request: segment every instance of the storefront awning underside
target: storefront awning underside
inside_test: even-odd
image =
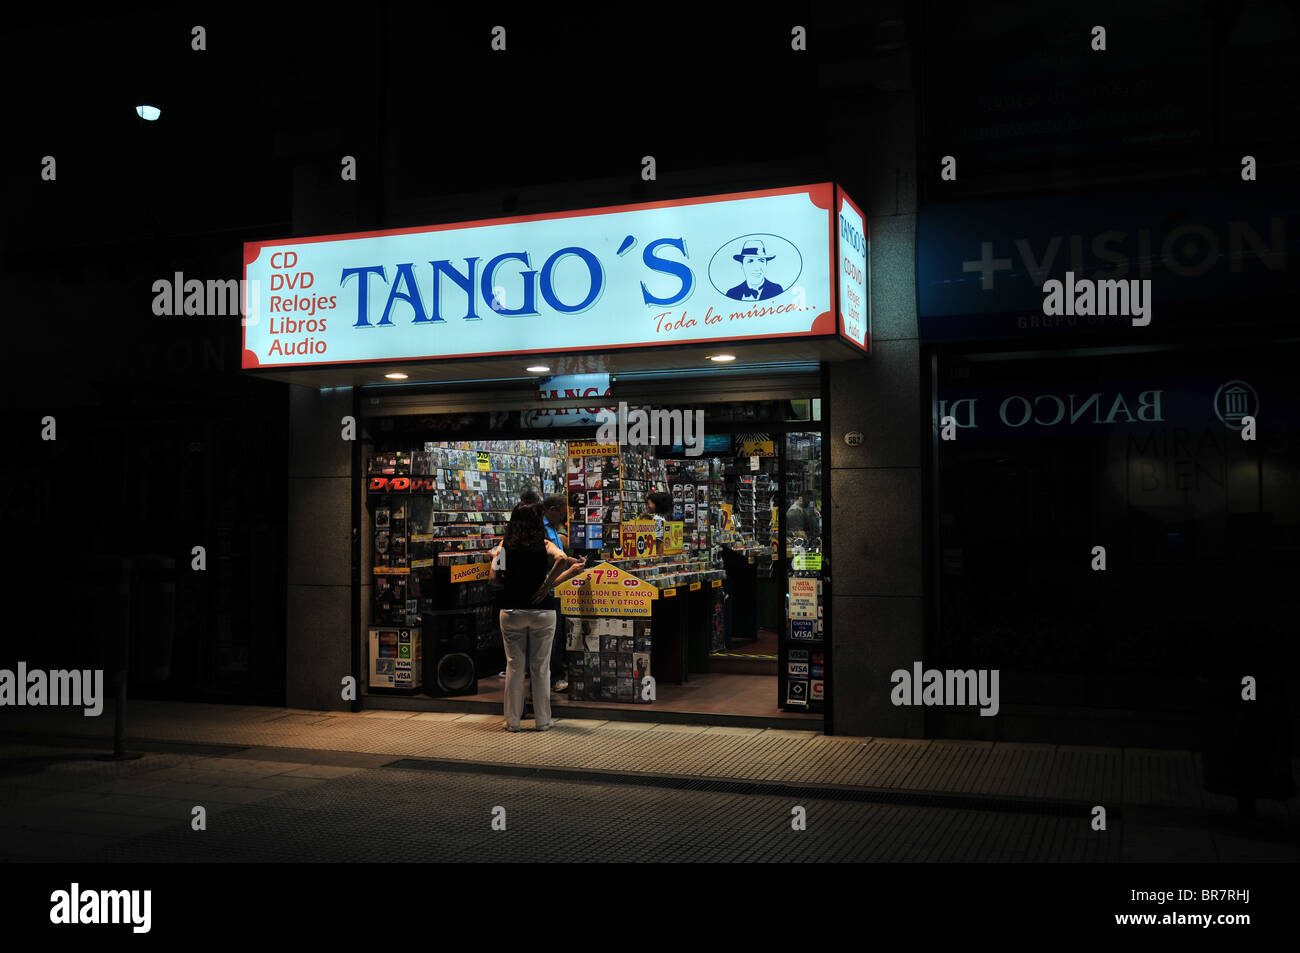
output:
[[[742,343],[709,344],[694,346],[627,349],[596,353],[512,356],[455,360],[374,362],[365,364],[251,369],[245,373],[316,389],[391,385],[384,375],[399,372],[407,375],[401,386],[476,389],[495,384],[507,389],[518,387],[538,378],[524,369],[539,364],[547,366],[551,375],[606,373],[613,375],[673,371],[675,380],[687,379],[697,372],[705,377],[722,366],[728,371],[764,374],[776,366],[860,359],[864,354],[838,338],[817,338],[785,338]],[[736,361],[721,365],[707,360],[720,352],[736,355]],[[665,380],[663,387],[672,388],[674,384]]]

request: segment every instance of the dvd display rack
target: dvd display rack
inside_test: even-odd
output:
[[[625,519],[633,519],[640,515],[646,494],[666,486],[666,473],[663,462],[643,451],[625,449],[620,453],[614,445],[606,448],[588,441],[570,443],[565,478],[568,491],[570,551],[597,554],[602,558],[611,558],[620,543],[620,524]]]
[[[562,621],[570,676],[570,699],[630,703],[643,703],[649,700],[639,689],[645,677],[651,674],[652,640],[652,618],[566,614]],[[710,567],[708,561],[684,555],[622,559],[618,564],[620,569],[659,588],[661,600],[671,597],[676,603],[679,593],[706,586],[720,586],[725,574]],[[667,632],[668,647],[680,642],[681,632]],[[681,628],[679,614],[670,618]]]
[[[491,603],[485,572],[489,552],[498,544],[522,489],[531,485],[544,495],[560,487],[565,444],[548,441],[489,441],[472,443],[424,443],[419,450],[376,452],[368,462],[368,503],[372,518],[373,624],[418,625],[423,611],[478,607]],[[482,565],[479,570],[452,572],[455,567]]]
[[[707,559],[684,554],[659,557],[625,559],[618,563],[619,568],[661,589],[665,589],[688,585],[697,582],[708,582],[725,578],[725,573],[712,567]]]
[[[569,697],[573,700],[617,701],[635,703],[649,700],[637,688],[650,673],[652,642],[651,621],[647,619],[566,616],[563,620],[570,677]]]
[[[686,461],[668,460],[666,464],[666,479],[674,501],[673,519],[681,519],[684,524],[683,540],[686,550],[705,553],[711,552],[715,541],[716,517],[713,508],[721,501],[722,480],[715,478],[716,467],[712,461]]]
[[[779,517],[773,508],[777,499],[778,482],[774,476],[764,473],[743,474],[738,477],[735,519],[738,531],[758,545],[766,548],[764,555],[774,557],[779,551]],[[772,568],[768,566],[764,575],[769,575]]]

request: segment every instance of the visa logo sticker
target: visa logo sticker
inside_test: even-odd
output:
[[[793,640],[800,640],[807,641],[816,639],[813,620],[808,620],[792,619],[791,624],[790,638]]]

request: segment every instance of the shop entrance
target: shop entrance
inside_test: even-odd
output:
[[[505,660],[487,569],[512,509],[527,490],[565,506],[555,528],[567,554],[587,557],[589,570],[608,565],[628,588],[654,594],[643,607],[625,611],[557,598],[557,635],[552,654],[552,707],[556,717],[821,727],[829,672],[822,582],[828,568],[824,437],[820,393],[801,398],[714,402],[687,409],[650,401],[659,410],[703,411],[704,433],[686,445],[602,445],[589,407],[448,413],[382,413],[365,419],[359,494],[363,527],[359,638],[364,707],[502,713]],[[662,540],[646,503],[651,494],[659,494]],[[592,591],[609,581],[594,575],[587,581]]]

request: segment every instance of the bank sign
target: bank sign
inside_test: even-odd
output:
[[[932,426],[936,439],[942,439],[943,422],[950,419],[953,439],[1039,439],[1129,432],[1146,433],[1154,427],[1189,433],[1205,430],[1239,437],[1248,416],[1269,437],[1295,433],[1300,423],[1300,397],[1289,381],[1281,382],[1262,374],[1207,376],[1171,375],[1155,371],[1145,380],[1107,383],[1057,380],[1038,384],[965,386],[942,385],[932,408]]]
[[[247,299],[242,366],[246,368],[557,353],[815,336],[845,339],[864,352],[869,346],[866,275],[867,223],[855,205],[832,183],[562,213],[376,232],[244,244]]]
[[[980,204],[937,205],[921,211],[916,239],[918,311],[921,336],[931,340],[1018,338],[1120,332],[1136,336],[1180,326],[1235,324],[1276,320],[1290,311],[1270,304],[1295,293],[1300,252],[1300,197],[1246,182],[1230,194],[1172,192],[1091,196],[1058,196]],[[1150,280],[1150,325],[1135,328],[1131,316],[1113,313],[1044,313],[1045,282],[1066,280],[1083,281]]]

